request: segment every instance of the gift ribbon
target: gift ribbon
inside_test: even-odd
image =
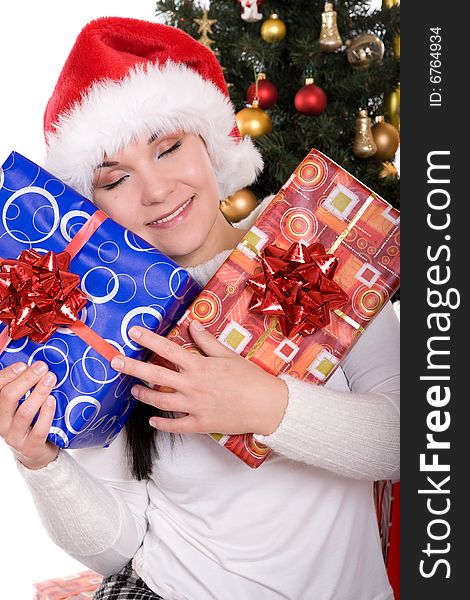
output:
[[[109,361],[120,352],[78,319],[78,314],[88,301],[87,296],[79,289],[80,279],[78,275],[70,272],[70,261],[83,247],[94,233],[108,217],[103,211],[97,210],[86,222],[72,239],[63,252],[57,253],[51,251],[43,255],[32,249],[22,251],[18,259],[0,260],[0,317],[7,325],[0,334],[0,353],[2,353],[11,341],[26,336],[38,343],[46,342],[60,326],[66,326]]]
[[[334,253],[367,210],[373,202],[375,198],[375,194],[371,194],[356,213],[352,219],[330,247],[325,251],[328,253]],[[337,316],[346,321],[360,333],[364,333],[364,328],[350,317],[343,312],[338,308],[334,308],[333,311]],[[261,339],[261,343],[257,343],[250,351],[247,357],[251,357],[273,330],[277,327],[278,323],[277,319],[275,317],[271,322],[270,326]],[[260,250],[246,238],[244,238],[241,243],[243,245],[261,259],[263,255],[261,250]]]
[[[325,251],[323,244],[316,242],[310,245],[300,242],[294,242],[286,251],[275,245],[266,246],[261,253],[262,273],[249,279],[247,283],[254,291],[249,307],[251,311],[276,316],[282,331],[286,337],[292,337],[297,334],[310,335],[329,324],[330,320],[330,311],[342,307],[348,300],[348,296],[333,279],[338,263],[337,257]]]

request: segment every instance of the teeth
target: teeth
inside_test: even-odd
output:
[[[173,213],[168,216],[158,220],[152,222],[148,225],[155,224],[159,224],[171,221],[172,220],[180,214],[189,204],[192,201],[193,197],[192,197],[178,209]]]

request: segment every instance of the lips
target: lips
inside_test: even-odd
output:
[[[193,196],[178,206],[175,210],[171,212],[161,216],[154,221],[147,223],[148,226],[165,226],[165,224],[169,224],[173,221],[178,220],[178,218],[185,210],[191,203],[195,196]]]

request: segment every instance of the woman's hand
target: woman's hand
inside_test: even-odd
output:
[[[55,412],[55,399],[50,394],[56,382],[56,378],[54,374],[48,371],[46,363],[38,362],[28,367],[23,363],[16,363],[0,371],[0,434],[20,462],[30,469],[39,469],[47,465],[57,457],[59,448],[47,440],[48,435]],[[19,400],[30,390],[31,392],[18,408]],[[33,426],[32,422],[39,410],[39,415]]]
[[[157,417],[152,417],[149,424],[161,430],[176,433],[209,433],[216,432],[226,434],[255,433],[267,435],[275,431],[282,419],[288,402],[288,391],[285,382],[268,373],[224,346],[197,321],[192,321],[189,329],[194,341],[206,356],[190,352],[169,340],[140,327],[132,327],[129,331],[130,338],[177,366],[178,371],[120,356],[114,358],[111,364],[114,369],[155,385],[173,388],[173,393],[154,390],[142,385],[134,385],[132,393],[138,400],[166,411],[182,412],[187,414],[176,419]]]

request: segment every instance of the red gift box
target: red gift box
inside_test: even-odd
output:
[[[92,598],[101,583],[103,577],[94,571],[89,570],[75,574],[48,580],[34,584],[35,592],[34,600],[83,600]]]
[[[188,331],[189,323],[196,318],[225,345],[275,375],[283,373],[319,385],[325,384],[370,323],[399,287],[399,212],[342,168],[314,148],[302,162],[189,308],[167,337],[191,351],[199,352]],[[273,296],[266,296],[264,303],[269,309],[264,313],[249,309],[264,302],[252,300],[259,280],[266,281],[262,265],[299,242],[309,247],[314,255],[320,242],[329,257],[319,257],[323,267],[334,259],[336,263],[331,280],[348,295],[347,303],[338,308],[334,303],[326,310],[328,322],[309,334],[286,332],[286,319],[272,314],[271,308],[278,300]],[[398,599],[399,573],[398,561],[399,545],[399,485],[383,481],[375,484],[375,497],[379,527],[389,577]],[[256,442],[252,434],[236,435],[209,434],[252,468],[260,466],[270,453],[270,448]],[[283,288],[288,297],[295,283],[287,266],[284,284],[274,279],[275,286]],[[154,356],[151,361],[162,364],[162,360]]]
[[[321,386],[328,380],[355,343],[399,286],[399,212],[342,168],[318,151],[312,150],[273,199],[241,242],[211,279],[174,328],[169,332],[168,337],[189,350],[198,352],[187,329],[191,321],[197,319],[225,345],[273,374],[286,374]],[[259,279],[262,268],[262,258],[271,244],[285,252],[298,242],[310,247],[314,255],[320,242],[328,255],[319,258],[325,263],[336,262],[333,277],[326,282],[330,287],[339,286],[348,296],[347,302],[337,309],[334,302],[321,308],[329,323],[320,325],[311,335],[296,332],[286,335],[280,317],[250,310],[254,294],[253,287],[247,284],[251,278]],[[210,434],[221,444],[253,468],[258,467],[270,453],[269,448],[256,442],[252,434],[236,435]],[[285,286],[286,294],[296,284],[287,274]],[[272,305],[272,297],[265,304]],[[155,356],[153,362],[161,362]]]

